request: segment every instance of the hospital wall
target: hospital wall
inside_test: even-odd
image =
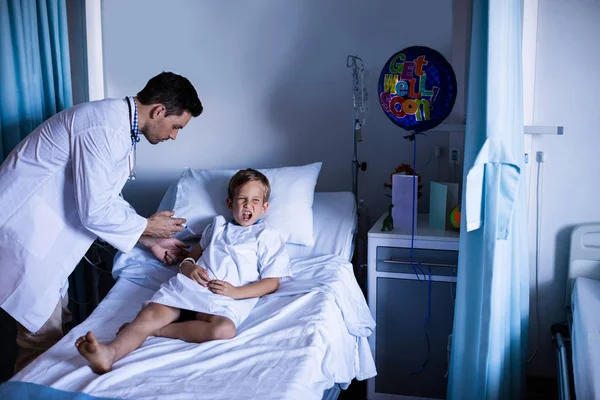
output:
[[[533,117],[533,125],[565,126],[565,136],[540,135],[533,138],[532,151],[544,151],[540,249],[539,276],[540,298],[540,346],[536,356],[530,365],[530,372],[543,375],[554,375],[556,366],[554,349],[549,332],[551,324],[566,321],[565,306],[565,284],[568,262],[571,230],[575,224],[590,222],[600,222],[600,189],[598,174],[600,163],[600,117],[597,94],[600,90],[600,76],[596,71],[600,61],[600,24],[600,2],[593,0],[539,0]],[[531,285],[533,290],[535,283],[535,201],[537,166],[535,162],[531,166],[533,183],[530,187],[530,210]],[[535,298],[532,293],[531,302],[530,354],[536,346]]]
[[[378,103],[377,82],[382,67],[390,56],[408,45],[427,45],[452,59],[452,2],[447,0],[425,0],[416,2],[344,0],[326,1],[315,0],[287,1],[268,0],[211,2],[178,0],[167,3],[156,0],[102,0],[102,29],[105,93],[108,98],[135,94],[150,77],[164,70],[180,73],[193,82],[205,107],[204,114],[190,122],[175,141],[154,146],[142,141],[138,153],[138,179],[125,187],[124,194],[140,213],[148,215],[155,209],[168,184],[176,180],[184,167],[209,168],[274,167],[324,161],[317,187],[318,191],[351,191],[351,162],[353,153],[351,71],[346,67],[347,55],[360,55],[369,74],[370,108],[359,149],[359,161],[368,162],[368,171],[360,173],[359,196],[366,201],[372,221],[382,214],[390,202],[382,185],[397,164],[412,163],[412,144],[401,137],[406,133],[385,116]],[[428,161],[436,144],[447,149],[450,138],[447,132],[420,138],[417,151],[417,170],[426,179],[460,179],[460,167],[450,170],[447,158]],[[422,210],[427,211],[428,186],[420,203]],[[465,71],[456,70],[461,82]]]

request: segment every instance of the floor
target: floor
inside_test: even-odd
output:
[[[558,400],[558,394],[557,390],[558,384],[556,378],[538,377],[527,377],[527,391],[526,400]]]
[[[530,377],[527,378],[527,391],[525,400],[558,400],[557,391],[557,382],[555,378],[537,377]],[[366,386],[365,382],[353,381],[349,388],[341,393],[338,400],[366,400]]]
[[[343,390],[337,400],[362,400],[366,399],[366,381],[359,381],[353,380],[351,384],[347,390]]]

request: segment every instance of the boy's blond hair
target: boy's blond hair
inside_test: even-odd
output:
[[[264,189],[264,196],[263,201],[268,202],[270,195],[271,190],[269,180],[265,175],[258,171],[251,168],[238,171],[231,179],[228,186],[228,195],[229,199],[233,200],[237,189],[243,185],[249,182],[254,181],[258,181],[263,185]]]

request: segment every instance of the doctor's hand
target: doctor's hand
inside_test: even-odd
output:
[[[202,286],[207,287],[207,283],[210,279],[209,275],[205,269],[191,262],[184,262],[180,268],[181,273],[187,277],[197,282]]]
[[[218,280],[213,280],[208,282],[208,289],[215,294],[219,294],[235,299],[237,299],[238,287],[234,286],[226,281]]]
[[[158,238],[169,238],[174,235],[174,234],[183,230],[183,225],[187,220],[183,218],[173,218],[174,211],[160,211],[151,216],[147,220],[147,226],[142,235]]]
[[[142,236],[139,240],[139,242],[150,250],[157,259],[167,264],[174,264],[179,262],[187,256],[187,244],[175,238],[169,238],[163,239],[146,236]]]

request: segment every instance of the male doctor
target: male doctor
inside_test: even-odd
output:
[[[203,107],[192,84],[184,77],[171,73],[164,72],[149,80],[145,87],[134,97],[96,101],[74,106],[55,115],[40,125],[14,149],[0,167],[0,307],[17,321],[17,343],[19,347],[15,370],[20,370],[63,336],[63,313],[68,313],[67,279],[97,236],[123,252],[129,252],[138,241],[159,259],[169,263],[177,262],[185,253],[184,244],[171,236],[181,230],[185,219],[174,218],[171,211],[157,213],[147,219],[141,216],[119,195],[128,178],[135,179],[135,146],[141,135],[153,144],[176,138],[179,130],[202,112]]]

